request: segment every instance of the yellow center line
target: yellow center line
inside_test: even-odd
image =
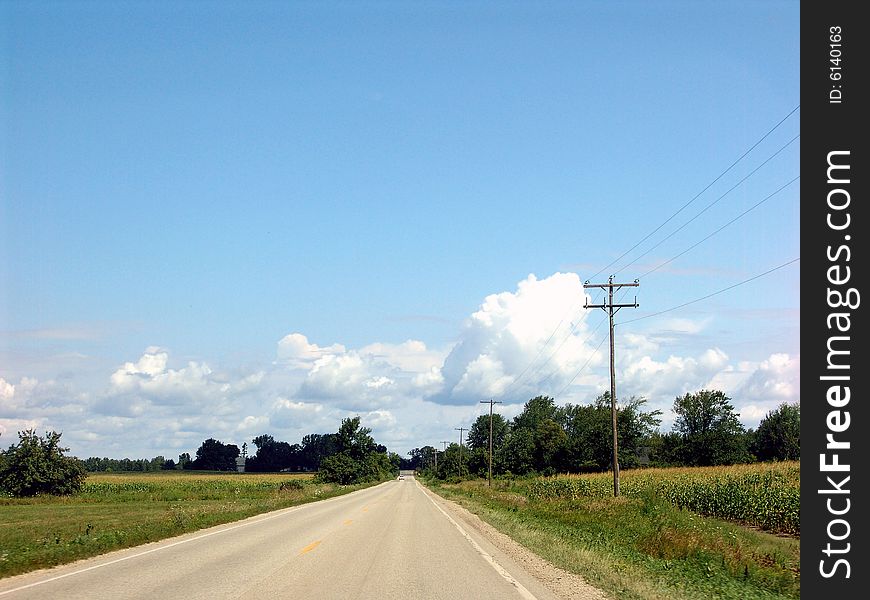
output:
[[[309,552],[313,550],[318,546],[320,545],[321,541],[315,541],[302,549],[299,553],[300,556]]]
[[[345,525],[349,525],[352,524],[353,521],[349,519],[346,519],[343,524]]]
[[[368,512],[369,508],[367,507],[365,507],[361,510],[364,512]]]

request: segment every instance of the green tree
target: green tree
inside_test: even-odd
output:
[[[233,444],[225,444],[213,438],[209,438],[203,442],[196,452],[196,459],[190,463],[190,468],[198,470],[232,471],[236,471],[236,459],[240,453],[239,448]]]
[[[185,452],[180,454],[177,466],[178,469],[187,469],[191,468],[190,465],[192,461],[191,457],[189,453]]]
[[[681,436],[675,432],[663,433],[659,431],[655,431],[646,438],[644,442],[648,449],[648,454],[650,461],[650,466],[663,467],[677,466],[682,464],[682,457],[680,451],[682,440]]]
[[[568,453],[567,469],[571,471],[602,471],[610,469],[612,465],[612,418],[610,394],[608,390],[597,397],[591,405],[566,405],[562,412],[565,429],[568,435]],[[617,428],[619,459],[619,464],[625,468],[638,465],[638,451],[645,441],[656,429],[660,422],[660,411],[646,411],[642,408],[646,402],[646,398],[633,396],[621,403],[617,413]]]
[[[64,456],[68,449],[60,447],[59,442],[62,434],[52,431],[40,438],[32,428],[22,432],[18,432],[19,442],[3,453],[0,462],[0,488],[13,496],[20,497],[28,497],[40,494],[67,495],[80,492],[87,475],[83,464],[75,458]]]
[[[560,409],[556,406],[553,398],[545,396],[537,396],[526,402],[522,412],[514,418],[504,437],[504,442],[500,446],[500,452],[494,451],[494,472],[500,472],[502,468],[518,476],[534,472],[555,472],[561,468],[565,450],[565,434],[560,425]]]
[[[535,441],[533,429],[525,427],[512,427],[507,436],[501,453],[496,455],[499,465],[504,467],[504,471],[500,470],[496,472],[509,472],[514,475],[523,475],[533,472],[535,467]]]
[[[303,470],[318,470],[323,459],[340,451],[339,450],[336,434],[331,433],[329,434],[307,434],[302,438],[301,447],[299,458],[300,465]]]
[[[525,404],[522,412],[515,417],[512,424],[513,428],[526,428],[535,430],[542,421],[549,419],[554,421],[558,420],[558,409],[553,398],[545,396],[538,396],[531,399]]]
[[[800,460],[800,403],[789,404],[783,403],[776,409],[765,416],[760,423],[755,433],[754,450],[758,459],[763,461],[772,460]]]
[[[286,442],[276,440],[270,435],[264,434],[256,437],[252,441],[258,448],[255,456],[247,458],[245,463],[246,471],[259,472],[275,472],[297,466],[299,462],[300,447],[297,443],[292,445]]]
[[[415,448],[408,452],[410,459],[402,459],[401,468],[406,469],[418,470],[434,468],[436,452],[438,451],[432,446],[428,445],[421,448]]]
[[[334,437],[334,442],[337,452],[322,459],[317,477],[321,481],[338,483],[344,485],[363,482],[376,481],[390,477],[397,473],[401,459],[397,454],[388,455],[385,447],[378,445],[370,435],[372,429],[361,426],[360,417],[356,417],[343,419],[339,430]]]
[[[674,405],[675,418],[673,430],[681,436],[680,455],[683,463],[692,466],[702,466],[731,464],[748,461],[750,457],[745,444],[745,432],[728,397],[723,392],[715,390],[702,390],[695,393],[676,398]]]
[[[548,418],[538,423],[534,433],[534,470],[545,475],[550,475],[563,470],[564,459],[567,443],[567,436],[564,430],[555,420]]]
[[[321,462],[317,477],[320,481],[337,483],[341,485],[348,485],[358,482],[362,477],[362,471],[360,463],[349,456],[345,453],[340,453],[324,458]]]
[[[603,407],[599,401],[591,405],[577,405],[567,404],[562,410],[562,422],[567,435],[566,450],[566,470],[573,472],[606,471],[611,466],[612,440],[612,429],[610,407]]]
[[[371,429],[366,427],[362,427],[360,416],[343,419],[337,435],[338,447],[339,452],[345,453],[355,460],[363,460],[368,454],[377,450],[377,444],[371,436]]]
[[[460,469],[463,476],[470,474],[468,462],[469,458],[469,449],[463,445],[461,454],[458,443],[452,443],[446,447],[445,451],[439,453],[437,473],[437,478],[444,479],[459,477],[460,473]]]
[[[483,477],[487,476],[489,465],[489,454],[490,414],[479,415],[472,424],[467,435],[467,448],[463,451],[468,453],[468,464],[469,472]],[[492,418],[493,473],[502,472],[504,467],[500,459],[503,455],[503,448],[511,425],[499,413],[493,413]]]
[[[480,448],[488,451],[489,446],[490,418],[489,414],[479,415],[472,424],[467,436],[467,444],[471,449]],[[507,436],[509,428],[509,424],[501,414],[493,413],[492,418],[493,448],[494,455],[503,444]]]

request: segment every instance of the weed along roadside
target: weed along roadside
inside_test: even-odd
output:
[[[268,474],[202,473],[181,471],[138,474],[95,474],[88,477],[81,492],[70,496],[38,496],[30,498],[0,497],[0,577],[5,577],[138,545],[280,509],[337,496],[374,485],[378,482],[352,485],[316,482],[310,474]]]
[[[800,598],[799,503],[799,463],[789,462],[746,466],[623,471],[622,495],[616,498],[609,494],[610,474],[493,480],[491,488],[484,479],[449,482],[425,479],[425,484],[439,495],[456,502],[553,565],[580,576],[615,599],[671,600],[703,598],[767,599]]]

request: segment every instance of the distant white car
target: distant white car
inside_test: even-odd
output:
[[[400,480],[404,480],[404,476],[400,474],[397,479]]]

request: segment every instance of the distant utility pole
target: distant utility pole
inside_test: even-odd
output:
[[[460,427],[454,429],[460,431],[459,455],[459,475],[461,479],[462,473],[462,435],[463,431],[469,430],[466,428]]]
[[[495,401],[491,399],[488,401],[480,401],[480,403],[490,405],[489,434],[489,456],[488,479],[488,486],[491,487],[492,471],[493,443],[493,404],[498,403],[503,403],[500,401]]]
[[[584,288],[608,288],[608,300],[607,304],[584,305],[584,308],[603,308],[609,315],[610,357],[611,401],[612,425],[612,452],[613,488],[615,497],[620,496],[618,453],[615,368],[614,353],[614,326],[613,317],[620,308],[627,307],[635,308],[639,307],[636,298],[633,304],[613,304],[614,287],[617,291],[623,287],[636,287],[640,284],[637,279],[630,283],[613,283],[613,274],[606,284],[590,284],[587,280],[584,284]]]
[[[446,441],[441,441],[442,445],[443,444],[445,456],[446,458],[446,450],[447,444],[450,442]],[[437,450],[436,452],[436,471],[437,469]]]

